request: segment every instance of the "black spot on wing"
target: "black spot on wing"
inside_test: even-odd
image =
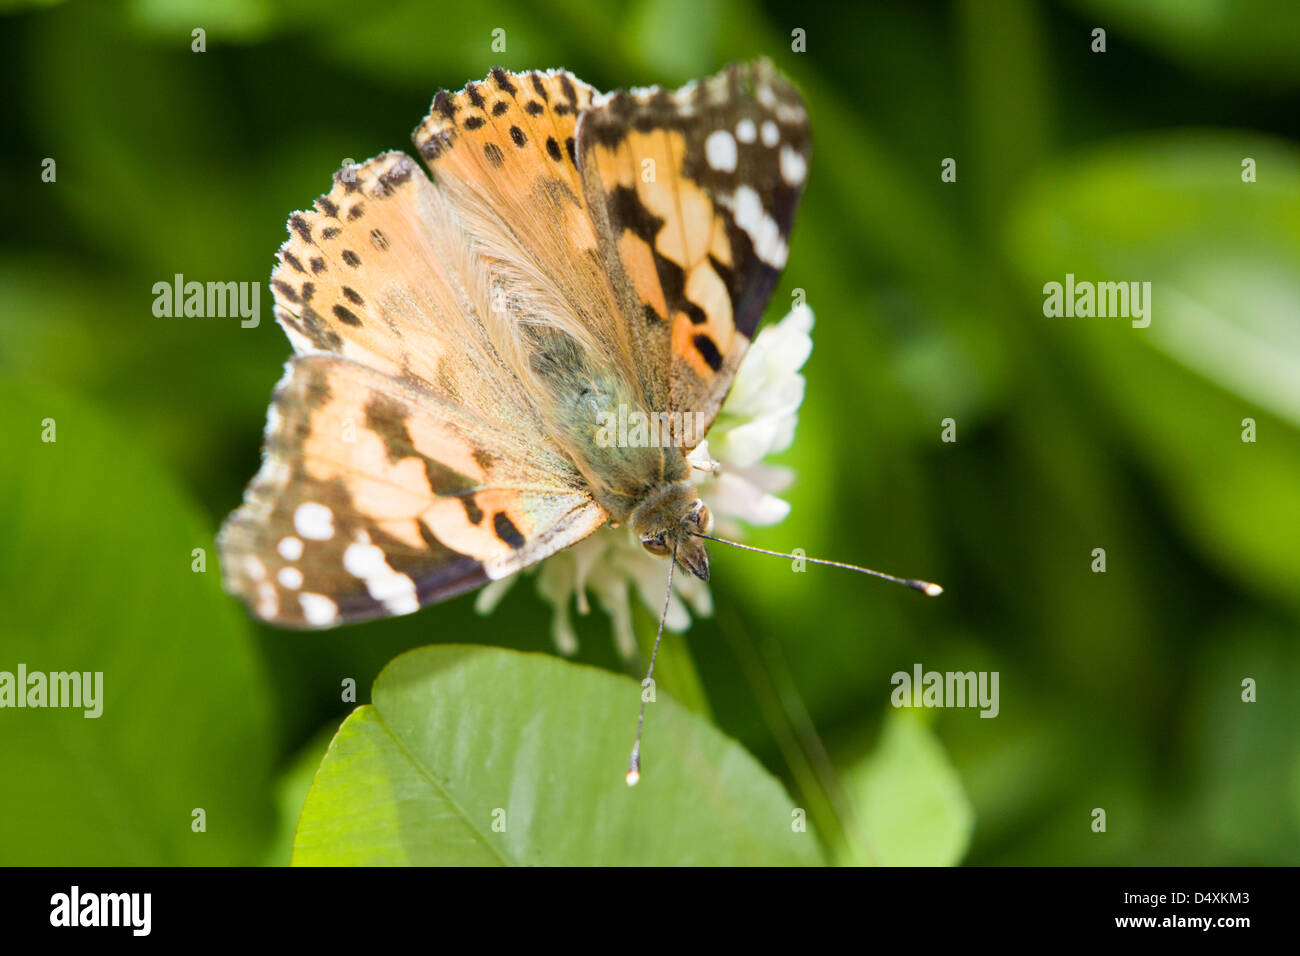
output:
[[[349,309],[341,305],[337,304],[333,306],[332,311],[336,318],[340,321],[349,326],[358,327],[362,325],[360,318]]]
[[[294,213],[290,219],[290,226],[293,231],[298,234],[304,243],[312,244],[313,240],[310,225],[302,214]]]
[[[562,93],[572,108],[576,110],[578,107],[578,99],[576,89],[569,75],[563,72],[558,75]]]
[[[496,512],[493,519],[493,525],[496,536],[514,550],[520,550],[527,542],[508,516],[503,512]]]
[[[697,333],[693,339],[693,343],[700,354],[712,370],[716,372],[720,370],[723,363],[723,359],[711,337],[703,333]]]
[[[620,185],[611,190],[607,197],[607,205],[611,226],[619,232],[629,231],[653,248],[657,236],[665,221],[651,213],[641,201],[635,188]]]
[[[517,89],[511,81],[508,73],[502,67],[493,67],[490,72],[493,79],[500,90],[509,94],[514,95]]]

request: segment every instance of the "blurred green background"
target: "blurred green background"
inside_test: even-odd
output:
[[[1286,0],[911,2],[830,7],[798,3],[550,0],[485,4],[137,0],[133,2],[1,3],[4,217],[0,230],[0,494],[0,669],[106,669],[111,721],[66,712],[0,711],[0,863],[280,863],[323,745],[353,705],[340,701],[340,680],[355,678],[362,699],[383,663],[407,648],[452,640],[549,651],[549,608],[524,585],[484,619],[469,596],[411,617],[327,633],[283,633],[255,624],[221,591],[212,536],[256,469],[267,398],[290,348],[270,317],[269,272],[289,211],[310,205],[342,161],[404,148],[435,91],[505,68],[564,66],[598,87],[683,83],[737,59],[768,55],[802,87],[812,116],[815,159],[772,320],[800,287],[818,316],[797,440],[782,460],[797,471],[791,518],[749,540],[932,578],[948,589],[938,601],[842,573],[731,552],[714,554],[715,616],[668,643],[665,678],[778,775],[813,821],[829,857],[842,862],[1016,864],[1300,863],[1300,7]],[[987,721],[974,710],[892,711],[890,674],[925,669],[1000,671],[1001,714]],[[1065,277],[1153,283],[1150,329],[1120,319],[1044,318],[1042,285]],[[242,330],[237,319],[154,317],[152,286],[179,273],[188,280],[261,282],[262,325]],[[580,619],[580,660],[627,673],[599,613]],[[195,839],[187,815],[205,806],[209,830]],[[57,421],[57,443],[39,441],[44,419]],[[944,418],[956,420],[957,442],[939,440]],[[1243,678],[1257,682],[1257,702],[1241,702]],[[193,28],[206,30],[206,53],[191,52]],[[1093,548],[1106,549],[1107,571],[1092,573]],[[956,182],[940,180],[944,158],[956,158]],[[193,573],[193,548],[206,549],[206,573]],[[1107,811],[1105,834],[1090,829],[1096,807]],[[1106,29],[1106,52],[1092,52],[1094,28]],[[490,49],[495,28],[506,30],[507,52]],[[1242,442],[1244,418],[1256,421],[1257,442]],[[791,51],[794,29],[806,30],[806,52]]]

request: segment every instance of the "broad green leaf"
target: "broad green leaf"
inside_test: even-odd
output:
[[[975,817],[960,778],[940,742],[918,716],[890,710],[886,718],[879,743],[873,752],[844,775],[843,783],[855,807],[855,820],[850,829],[849,848],[838,861],[845,865],[914,866],[945,866],[959,863],[967,849]]]
[[[269,829],[266,689],[240,613],[220,587],[211,531],[130,436],[110,428],[89,408],[61,395],[0,384],[0,432],[5,438],[5,465],[0,470],[0,647],[0,671],[102,673],[101,716],[86,717],[84,708],[0,709],[0,740],[4,785],[0,790],[0,862],[9,865],[158,865],[254,863]],[[192,830],[193,810],[204,811],[206,832]],[[202,549],[206,570],[196,572],[194,549]],[[55,442],[41,440],[51,427]]]
[[[648,707],[641,783],[630,789],[623,780],[638,701],[638,686],[629,679],[543,655],[481,647],[435,645],[397,657],[375,681],[372,704],[359,708],[345,721],[318,772],[299,823],[294,853],[295,865],[537,865],[708,864],[814,865],[823,861],[815,834],[796,830],[797,809],[777,781],[746,752],[705,721],[663,695]]]

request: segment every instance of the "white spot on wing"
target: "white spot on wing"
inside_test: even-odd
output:
[[[762,124],[761,131],[761,135],[763,144],[768,147],[774,147],[779,140],[779,130],[775,122],[771,120],[767,120]]]
[[[757,129],[752,119],[744,118],[737,123],[735,130],[736,139],[743,143],[749,144],[754,142],[757,136]]]
[[[304,548],[302,540],[293,536],[286,536],[279,541],[277,545],[277,551],[286,561],[297,561],[302,555]]]
[[[316,626],[324,626],[334,622],[338,617],[338,608],[336,603],[327,596],[308,592],[297,595],[305,618],[309,624]]]
[[[782,177],[788,185],[795,186],[801,185],[806,175],[807,166],[805,157],[788,144],[782,146],[779,155],[779,164]]]
[[[297,590],[302,587],[303,579],[302,573],[298,568],[287,566],[280,569],[277,575],[278,582],[285,588],[289,590]]]
[[[255,556],[251,555],[247,555],[244,559],[244,569],[249,578],[259,581],[265,578],[267,573],[265,566],[262,561]]]
[[[302,537],[314,540],[330,540],[333,536],[334,532],[332,511],[325,505],[310,502],[299,505],[294,514],[294,527]]]
[[[731,133],[725,130],[717,130],[708,135],[705,141],[705,154],[709,166],[715,170],[725,172],[732,172],[736,169],[737,161],[737,144]]]
[[[749,186],[740,186],[734,195],[720,200],[723,205],[731,209],[737,225],[748,235],[759,259],[776,269],[784,268],[788,250],[779,226],[764,209],[758,193]]]

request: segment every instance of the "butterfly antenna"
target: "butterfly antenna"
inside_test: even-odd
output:
[[[847,569],[897,583],[921,592],[932,597],[942,594],[944,589],[937,584],[917,579],[907,579],[876,570],[841,562],[815,558],[764,549],[694,531],[696,536],[744,550],[775,556],[805,561],[817,564]]]
[[[626,776],[626,782],[629,787],[637,785],[640,778],[640,751],[646,703],[645,687],[651,681],[670,604],[673,573],[676,562],[676,544],[669,565],[664,606],[662,611],[646,677],[642,683],[642,693],[635,740],[630,757],[629,766]]]

